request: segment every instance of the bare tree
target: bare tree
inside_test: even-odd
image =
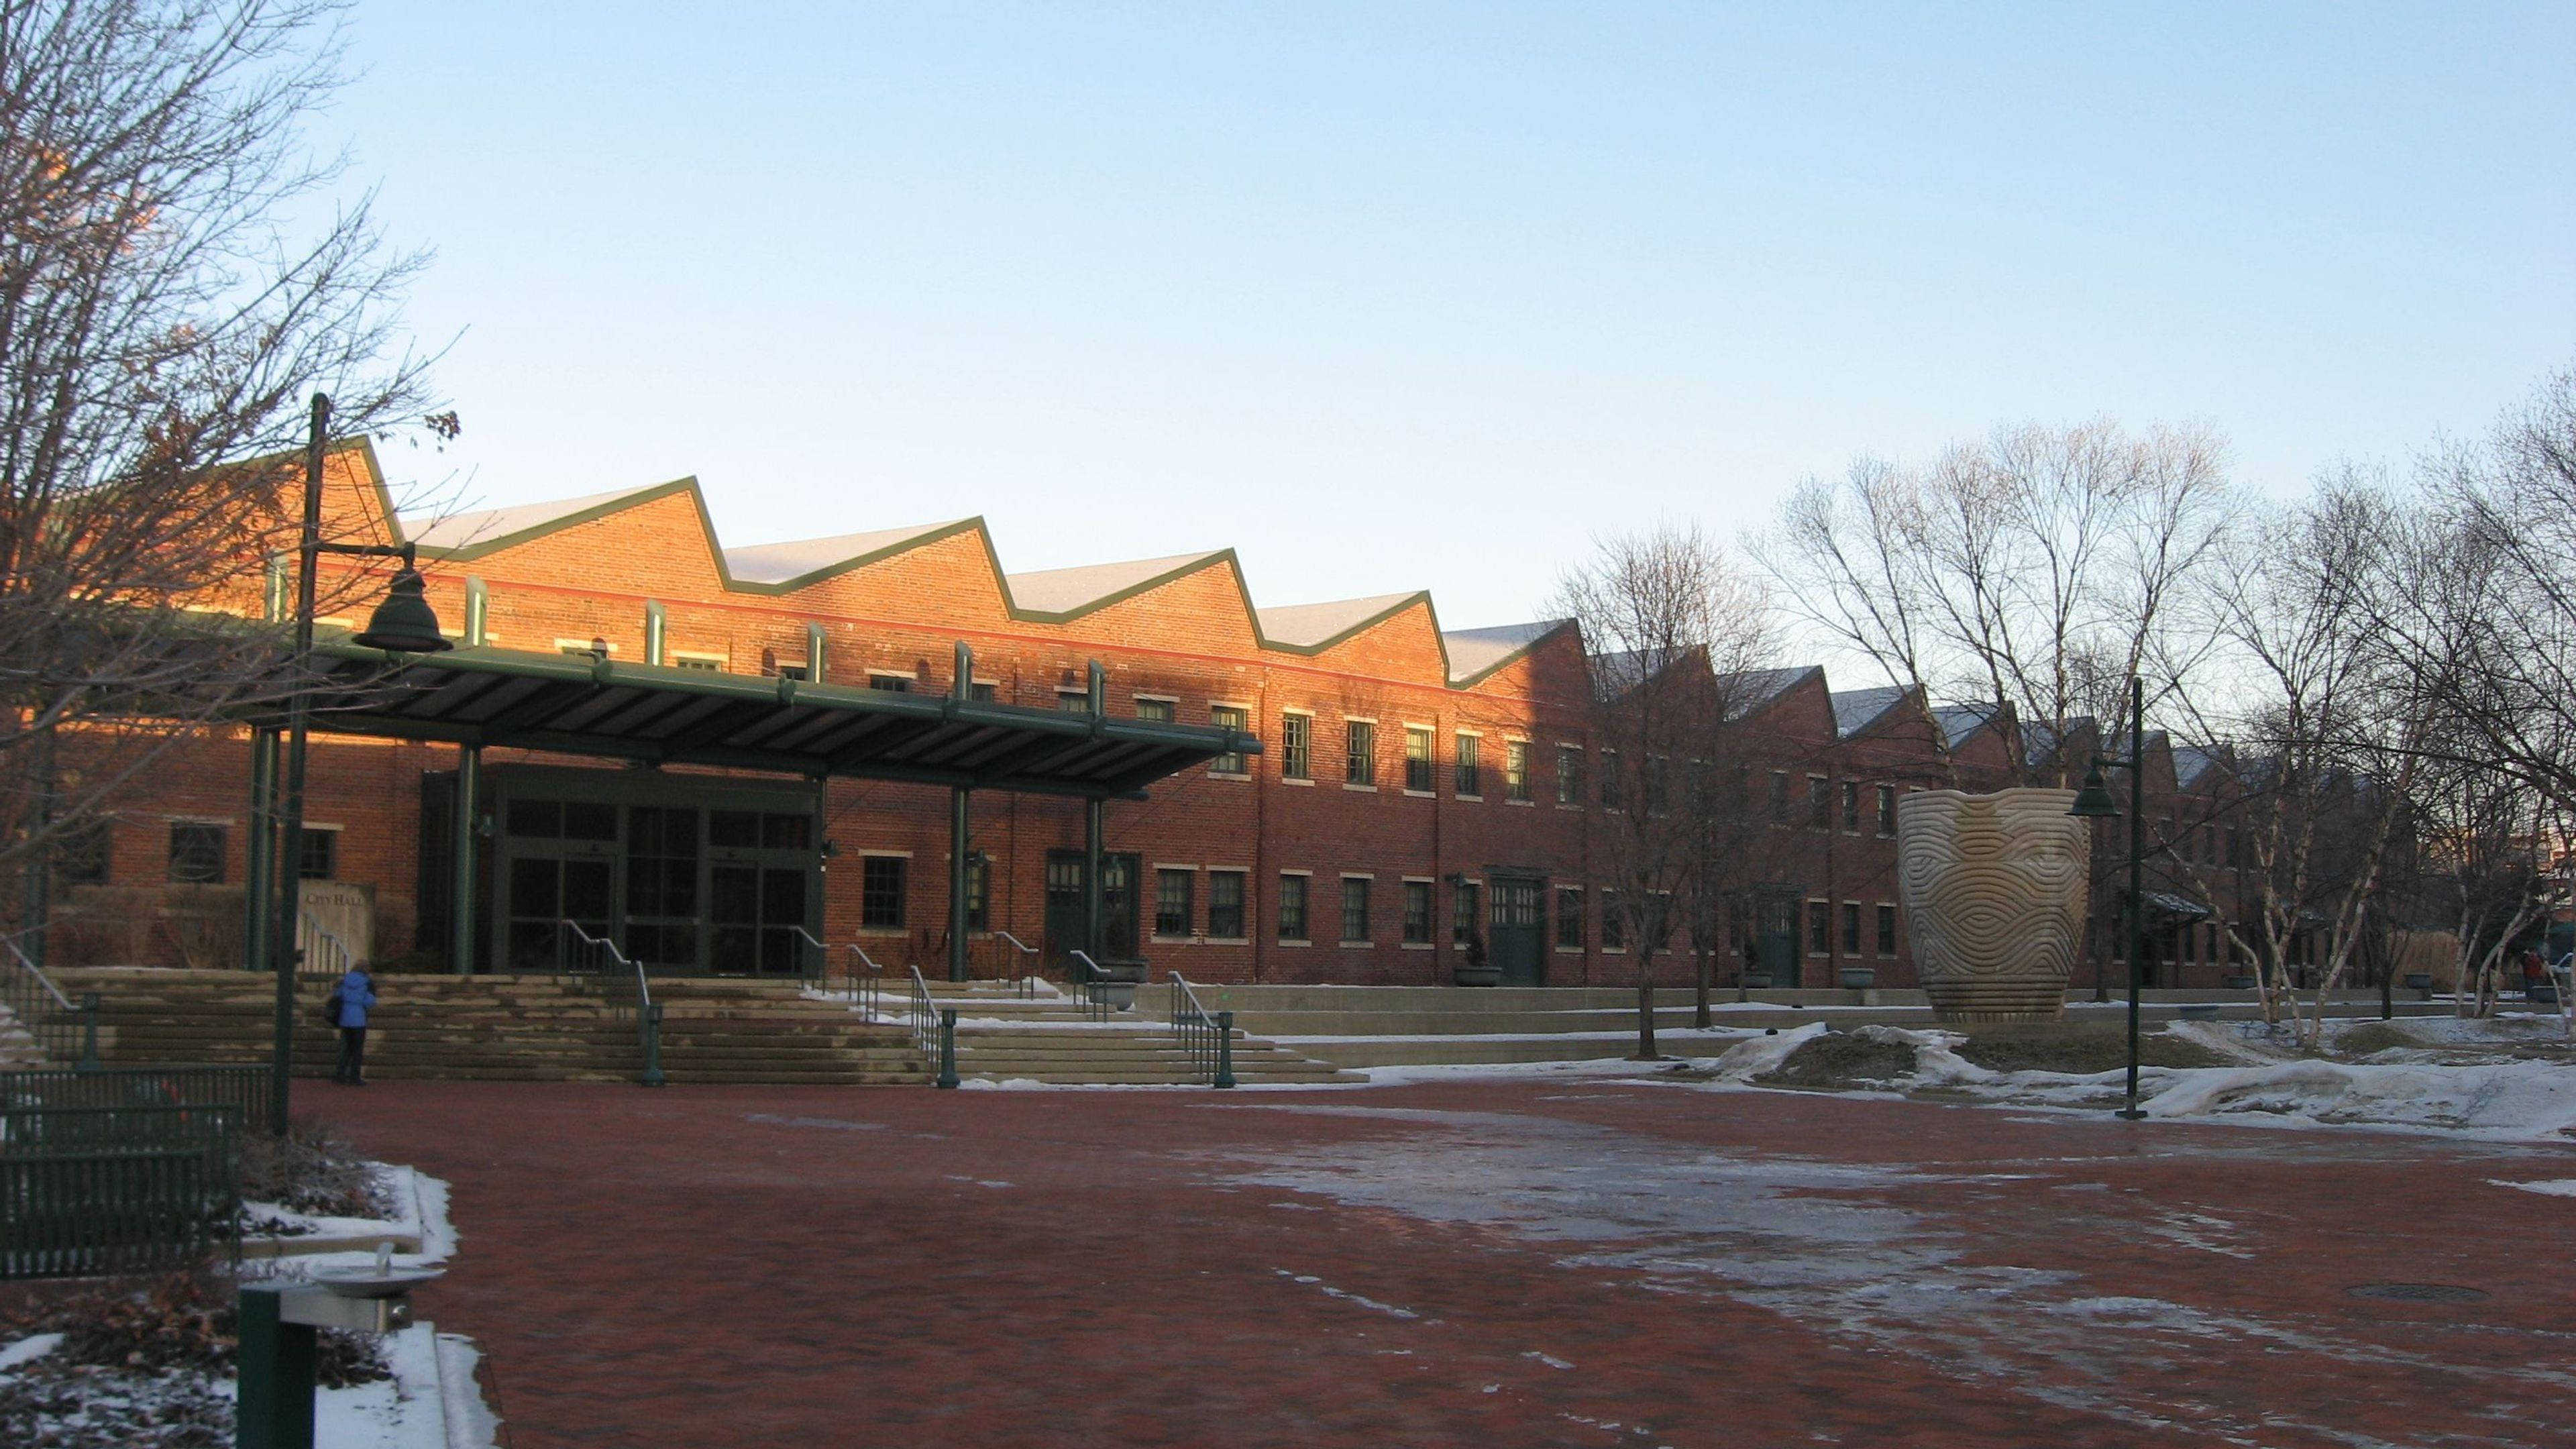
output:
[[[2206,658],[2212,638],[2204,612],[2186,607],[2239,510],[2225,473],[2225,443],[2206,429],[2158,427],[2138,438],[2101,419],[2061,429],[2031,424],[1999,429],[1981,444],[1956,446],[1925,466],[1904,467],[1864,457],[1838,481],[1808,480],[1792,493],[1772,530],[1748,543],[1795,616],[1830,642],[1871,662],[1893,682],[1925,691],[1926,699],[1969,697],[2011,707],[2040,747],[2035,776],[2060,784],[2083,763],[2063,756],[2080,719],[2115,714],[2129,676],[2148,673],[2159,696],[2180,687]]]
[[[1739,714],[1729,696],[1769,654],[1770,600],[1725,549],[1694,526],[1666,523],[1640,533],[1599,539],[1593,558],[1562,576],[1551,613],[1578,621],[1592,672],[1589,730],[1595,748],[1601,881],[1610,882],[1600,906],[1605,930],[1617,930],[1635,962],[1640,1059],[1656,1058],[1653,968],[1675,925],[1692,925],[1705,986],[1708,942],[1697,929],[1728,870],[1715,856],[1736,833],[1715,828],[1705,812],[1729,807],[1735,792],[1711,787],[1726,773],[1727,743]]]
[[[421,258],[388,251],[362,198],[334,206],[344,158],[314,159],[302,130],[342,80],[333,0],[39,0],[0,4],[0,815],[0,866],[25,866],[175,743],[233,711],[291,689],[276,631],[260,626],[267,562],[289,543],[297,510],[279,496],[302,481],[293,457],[314,391],[329,391],[346,434],[426,423],[422,359],[395,354],[395,304]],[[332,518],[332,532],[372,531],[386,520]],[[429,424],[452,434],[452,413]]]

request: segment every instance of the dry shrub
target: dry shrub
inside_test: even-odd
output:
[[[318,1216],[381,1217],[384,1207],[374,1170],[317,1118],[305,1117],[291,1120],[286,1135],[251,1134],[243,1139],[241,1161],[241,1190],[244,1198]]]
[[[1754,1079],[1775,1086],[1829,1088],[1884,1083],[1911,1074],[1917,1066],[1913,1047],[1904,1043],[1873,1041],[1848,1033],[1830,1030],[1802,1044],[1770,1072]]]
[[[238,1348],[237,1284],[230,1276],[210,1268],[167,1275],[142,1284],[114,1281],[46,1299],[5,1320],[15,1335],[61,1333],[64,1341],[51,1360],[56,1363],[151,1374],[198,1373],[220,1378],[233,1374]],[[373,1336],[326,1329],[317,1336],[317,1381],[326,1387],[347,1387],[392,1377],[380,1346]]]

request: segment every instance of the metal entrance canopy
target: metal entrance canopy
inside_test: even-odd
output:
[[[612,659],[475,646],[431,656],[392,655],[343,640],[315,646],[314,729],[325,732],[674,764],[1106,799],[1141,799],[1146,784],[1220,756],[1261,754],[1258,736],[1237,729],[1108,717],[1096,682],[1087,713],[1028,708],[972,699],[617,662]]]

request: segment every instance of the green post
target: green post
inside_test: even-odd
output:
[[[45,835],[52,823],[57,783],[54,756],[54,732],[49,728],[41,731],[33,749],[36,783],[33,833],[39,842],[23,877],[26,895],[22,937],[26,958],[41,971],[46,966],[50,916],[50,889],[54,866],[54,850]]]
[[[647,1006],[642,1025],[643,1031],[644,1067],[639,1084],[648,1087],[661,1087],[667,1083],[660,1064],[660,1041],[663,1016],[663,1003],[653,1002]]]
[[[451,967],[453,974],[471,974],[474,968],[476,953],[476,837],[480,809],[480,747],[460,745],[455,801],[450,913]]]
[[[951,789],[948,936],[948,980],[960,983],[968,981],[968,901],[971,792],[962,786]]]
[[[1235,1014],[1230,1011],[1221,1011],[1215,1014],[1218,1033],[1218,1052],[1216,1073],[1212,1086],[1217,1089],[1231,1089],[1237,1085],[1232,1063],[1231,1042]]]
[[[282,1292],[277,1287],[242,1287],[237,1298],[238,1366],[236,1449],[315,1449],[314,1401],[317,1334],[313,1327],[287,1322],[282,1317]]]
[[[961,1086],[955,1063],[955,1029],[959,1013],[954,1009],[941,1009],[940,1014],[940,1056],[938,1073],[935,1079],[935,1086],[940,1089],[954,1089]]]
[[[2130,969],[2127,1021],[2126,1107],[2117,1115],[2135,1121],[2146,1116],[2138,1106],[2140,1038],[2140,1008],[2146,939],[2143,894],[2143,830],[2145,809],[2143,763],[2143,680],[2132,677],[2131,797],[2128,924]]]
[[[245,901],[245,969],[252,971],[268,970],[273,963],[269,940],[275,921],[267,905],[274,897],[274,865],[276,852],[275,803],[278,737],[274,730],[260,728],[252,733],[250,825]]]

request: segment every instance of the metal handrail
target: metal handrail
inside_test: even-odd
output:
[[[635,1016],[644,1063],[639,1082],[650,1087],[665,1084],[660,1065],[660,1032],[663,1008],[652,999],[648,976],[641,964],[629,960],[611,939],[594,936],[575,921],[559,920],[560,930],[572,934],[575,960],[566,963],[566,974],[597,976],[603,984],[603,992],[615,1017],[622,1020],[630,1009]],[[633,987],[632,1000],[622,1000],[619,994],[631,972]],[[577,959],[586,952],[588,960]]]
[[[1029,964],[1016,980],[1020,995],[1025,999],[1035,999],[1037,981],[1043,971],[1037,966]],[[998,930],[990,933],[1006,941],[1024,957],[1038,957],[1041,953],[1035,948],[1031,947],[1006,930]]]
[[[1236,1085],[1232,1069],[1231,1039],[1233,1032],[1232,1012],[1208,1012],[1190,984],[1176,971],[1169,978],[1169,1022],[1189,1057],[1194,1075],[1213,1088],[1228,1089]]]
[[[1087,1019],[1106,1023],[1112,1015],[1108,993],[1102,988],[1109,979],[1108,971],[1079,947],[1068,950],[1068,958],[1079,963],[1083,973],[1076,982],[1082,988],[1078,997],[1079,1009]]]
[[[959,1086],[955,1055],[955,1030],[958,1018],[955,1009],[939,1007],[917,965],[912,963],[908,967],[912,981],[911,1023],[914,1046],[926,1059],[936,1063],[935,1087],[946,1089]]]
[[[864,975],[855,967],[847,974],[852,984],[851,999],[871,1020],[882,1012],[881,967],[856,942],[844,946],[864,968]]]
[[[298,948],[296,958],[296,974],[301,978],[326,979],[337,982],[355,963],[354,953],[342,939],[308,912],[298,917]],[[327,966],[317,968],[314,963],[318,960],[330,962]],[[315,948],[328,945],[327,952]]]
[[[810,989],[822,989],[828,976],[829,946],[799,925],[792,925],[787,928],[813,949],[810,955],[800,952],[799,978]]]
[[[76,1004],[19,946],[15,939],[4,939],[14,970],[0,971],[0,1006],[5,1006],[48,1061],[74,1060],[84,1069],[97,1067],[97,1022],[100,994],[87,991]]]

